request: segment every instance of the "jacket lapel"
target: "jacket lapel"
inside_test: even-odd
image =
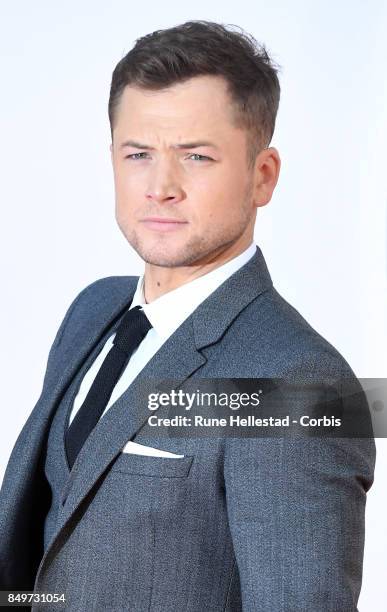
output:
[[[148,393],[162,388],[162,381],[173,379],[175,389],[206,362],[206,358],[199,350],[218,341],[232,322],[249,303],[272,285],[271,279],[261,252],[258,246],[256,253],[247,263],[224,282],[192,313],[161,347],[127,389],[108,410],[87,439],[75,462],[63,494],[65,503],[58,518],[58,526],[41,562],[38,575],[50,550],[58,536],[82,501],[123,447],[136,433],[146,421],[150,413],[143,400]],[[94,333],[91,332],[77,359],[68,365],[50,400],[55,400],[95,344],[98,331],[107,328],[123,311],[131,302],[132,294],[128,301],[128,296],[107,315],[101,315],[98,321],[94,321]]]

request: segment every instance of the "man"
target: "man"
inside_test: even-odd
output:
[[[277,150],[270,146],[280,94],[276,70],[265,51],[253,39],[213,22],[195,21],[142,37],[114,70],[109,101],[117,222],[126,239],[146,263],[143,277],[103,277],[84,289],[70,305],[50,351],[42,392],[13,449],[1,491],[1,588],[33,590],[63,598],[50,606],[34,602],[32,609],[188,612],[218,611],[355,612],[361,584],[366,493],[373,482],[375,447],[372,438],[174,436],[157,438],[148,420],[150,413],[142,398],[149,381],[283,377],[291,380],[307,375],[316,380],[328,377],[354,379],[353,371],[336,349],[313,329],[275,290],[261,251],[253,239],[257,208],[270,202],[281,164]],[[151,415],[166,416],[163,406]]]

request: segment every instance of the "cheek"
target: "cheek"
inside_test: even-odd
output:
[[[127,167],[124,165],[120,165],[115,168],[114,178],[115,186],[116,190],[123,194],[130,193],[137,191],[144,185],[144,178],[139,173],[129,172]]]
[[[132,192],[133,188],[133,182],[129,180],[127,176],[123,173],[119,173],[116,177],[116,181],[115,184],[117,192],[121,195],[125,195]]]
[[[116,194],[115,209],[115,217],[116,221],[121,228],[123,227],[125,218],[124,210],[122,205],[119,199]]]
[[[116,185],[115,192],[115,217],[118,224],[122,227],[130,225],[130,221],[133,216],[133,204],[136,200],[133,196],[132,192],[127,187],[125,183],[121,184],[121,183]]]
[[[201,217],[214,220],[217,219],[227,222],[237,218],[240,210],[246,186],[238,177],[234,181],[228,177],[222,177],[222,180],[213,181],[209,181],[206,186],[194,187],[194,196],[193,201],[195,201]]]
[[[236,164],[224,164],[215,172],[208,175],[192,183],[192,188],[205,199],[218,202],[225,201],[233,201],[245,192],[246,186],[246,176],[241,167],[238,171]]]
[[[144,192],[140,185],[132,179],[130,180],[123,175],[117,175],[115,182],[115,192],[116,214],[120,214],[122,218],[135,213],[144,205]]]

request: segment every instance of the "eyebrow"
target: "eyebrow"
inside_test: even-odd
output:
[[[208,146],[212,147],[216,149],[219,148],[214,143],[207,141],[195,141],[197,142],[179,143],[171,146],[171,148],[182,149],[189,149],[196,148],[204,146]],[[139,143],[135,141],[131,140],[127,140],[120,145],[120,148],[131,147],[139,149],[154,150],[154,148],[148,145]]]

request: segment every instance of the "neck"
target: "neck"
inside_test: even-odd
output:
[[[144,281],[144,295],[146,303],[150,303],[164,294],[173,290],[195,279],[208,273],[241,254],[252,243],[252,237],[243,240],[243,241],[220,247],[206,256],[186,266],[168,267],[162,267],[148,263],[145,264]]]

